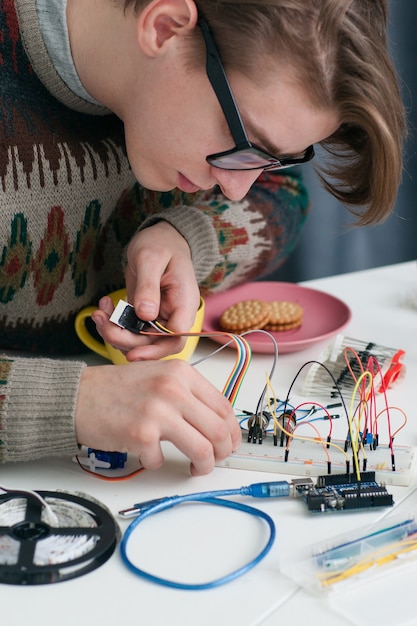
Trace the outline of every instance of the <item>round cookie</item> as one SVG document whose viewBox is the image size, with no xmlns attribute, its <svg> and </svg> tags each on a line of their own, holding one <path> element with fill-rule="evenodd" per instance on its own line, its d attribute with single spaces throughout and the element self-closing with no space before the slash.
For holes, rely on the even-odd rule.
<svg viewBox="0 0 417 626">
<path fill-rule="evenodd" d="M 222 314 L 220 318 L 220 327 L 227 332 L 240 333 L 250 330 L 263 328 L 269 319 L 270 311 L 269 304 L 261 300 L 245 300 L 236 303 L 228 307 Z"/>
<path fill-rule="evenodd" d="M 269 319 L 264 328 L 266 330 L 275 332 L 289 330 L 297 327 L 301 325 L 303 317 L 303 308 L 295 302 L 285 301 L 274 301 L 269 303 L 270 312 Z"/>
</svg>

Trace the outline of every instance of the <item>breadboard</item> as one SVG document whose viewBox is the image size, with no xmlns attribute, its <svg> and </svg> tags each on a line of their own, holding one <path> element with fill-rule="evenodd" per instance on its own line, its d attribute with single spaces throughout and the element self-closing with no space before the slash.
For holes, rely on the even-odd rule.
<svg viewBox="0 0 417 626">
<path fill-rule="evenodd" d="M 224 460 L 216 464 L 221 467 L 278 473 L 300 476 L 309 476 L 314 477 L 328 473 L 327 456 L 320 443 L 312 439 L 293 439 L 290 445 L 290 450 L 287 463 L 285 459 L 285 446 L 274 446 L 272 437 L 266 437 L 261 444 L 243 442 L 239 449 Z M 391 451 L 388 445 L 380 445 L 374 450 L 365 449 L 366 455 L 366 470 L 375 472 L 376 481 L 391 485 L 408 486 L 411 480 L 416 460 L 417 448 L 404 446 L 394 446 L 395 462 L 395 472 L 391 467 Z M 331 474 L 346 473 L 346 459 L 342 452 L 332 446 L 327 449 L 331 462 Z M 350 472 L 354 471 L 352 459 L 352 451 L 348 450 L 350 465 Z M 331 441 L 343 449 L 345 441 L 337 440 Z M 363 469 L 363 453 L 359 452 L 360 469 Z"/>
</svg>

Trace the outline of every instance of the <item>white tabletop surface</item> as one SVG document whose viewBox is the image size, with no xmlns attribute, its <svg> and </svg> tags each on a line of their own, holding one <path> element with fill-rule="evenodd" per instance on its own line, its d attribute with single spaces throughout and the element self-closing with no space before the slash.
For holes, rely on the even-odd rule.
<svg viewBox="0 0 417 626">
<path fill-rule="evenodd" d="M 301 500 L 291 498 L 243 501 L 266 512 L 275 520 L 277 535 L 272 551 L 256 567 L 235 581 L 211 590 L 187 591 L 163 587 L 137 577 L 122 563 L 118 548 L 106 563 L 89 574 L 57 584 L 26 586 L 0 585 L 1 621 L 5 624 L 58 625 L 134 623 L 153 625 L 202 626 L 216 624 L 272 626 L 276 624 L 335 626 L 351 624 L 384 625 L 417 624 L 417 610 L 414 599 L 417 562 L 407 578 L 402 577 L 398 595 L 391 577 L 382 577 L 375 583 L 364 581 L 360 588 L 348 588 L 345 595 L 328 598 L 310 594 L 282 572 L 313 544 L 360 528 L 377 520 L 397 514 L 417 513 L 417 497 L 415 476 L 409 486 L 389 486 L 396 503 L 392 509 L 377 509 L 351 513 L 310 514 Z M 398 436 L 398 445 L 417 446 L 414 387 L 417 379 L 417 264 L 411 262 L 311 281 L 306 285 L 329 293 L 345 301 L 352 309 L 352 319 L 344 332 L 347 336 L 405 350 L 406 375 L 389 393 L 390 404 L 398 406 L 408 415 L 408 423 Z M 155 574 L 192 582 L 189 565 L 197 566 L 196 576 L 207 572 L 210 579 L 221 575 L 252 558 L 264 539 L 259 521 L 227 509 L 200 505 L 173 509 L 151 518 L 147 527 L 137 529 L 134 541 L 145 542 L 139 549 L 145 554 L 145 567 L 154 568 Z M 189 475 L 187 460 L 170 446 L 165 445 L 166 463 L 160 470 L 143 472 L 125 482 L 104 482 L 85 473 L 69 458 L 65 458 L 2 466 L 0 484 L 10 489 L 63 490 L 88 494 L 105 504 L 114 514 L 138 501 L 170 495 L 238 487 L 255 482 L 290 479 L 287 475 L 217 467 L 210 475 L 194 478 Z M 300 352 L 281 355 L 272 382 L 276 393 L 284 398 L 289 385 L 301 365 L 310 359 L 319 359 L 328 340 Z M 236 406 L 254 410 L 271 364 L 270 355 L 254 354 L 250 368 L 236 402 Z M 228 348 L 197 367 L 221 389 L 234 361 L 233 351 Z M 216 346 L 212 341 L 201 340 L 194 358 L 206 355 Z M 117 518 L 122 533 L 130 522 Z M 171 554 L 170 545 L 178 551 Z"/>
</svg>

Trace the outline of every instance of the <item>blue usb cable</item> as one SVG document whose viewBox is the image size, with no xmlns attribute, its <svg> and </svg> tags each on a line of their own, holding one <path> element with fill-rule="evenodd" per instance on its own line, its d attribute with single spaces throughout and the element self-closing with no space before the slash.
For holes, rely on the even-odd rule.
<svg viewBox="0 0 417 626">
<path fill-rule="evenodd" d="M 223 498 L 227 496 L 247 496 L 257 498 L 271 498 L 286 497 L 290 495 L 291 484 L 283 480 L 275 482 L 258 483 L 235 489 L 221 490 L 202 492 L 178 496 L 172 496 L 136 504 L 132 508 L 123 510 L 119 514 L 126 518 L 136 516 L 124 533 L 120 546 L 121 556 L 124 563 L 132 572 L 152 582 L 173 588 L 189 590 L 201 590 L 213 588 L 231 581 L 247 572 L 258 564 L 270 550 L 274 542 L 276 534 L 274 521 L 270 516 L 257 508 Z M 245 565 L 222 577 L 205 583 L 193 584 L 182 583 L 159 577 L 145 571 L 133 564 L 127 556 L 127 544 L 133 532 L 141 522 L 150 516 L 167 509 L 186 502 L 202 502 L 218 506 L 228 507 L 257 517 L 265 521 L 269 528 L 269 535 L 267 543 L 257 556 Z"/>
</svg>

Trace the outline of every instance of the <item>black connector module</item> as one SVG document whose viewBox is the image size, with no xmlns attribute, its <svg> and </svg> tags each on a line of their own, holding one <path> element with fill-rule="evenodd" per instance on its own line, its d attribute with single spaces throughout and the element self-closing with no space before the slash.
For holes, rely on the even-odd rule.
<svg viewBox="0 0 417 626">
<path fill-rule="evenodd" d="M 136 334 L 139 334 L 147 323 L 139 318 L 136 314 L 133 306 L 125 301 L 120 300 L 110 318 L 110 321 L 119 326 Z"/>
</svg>

